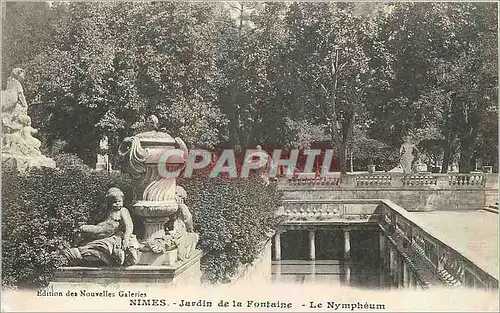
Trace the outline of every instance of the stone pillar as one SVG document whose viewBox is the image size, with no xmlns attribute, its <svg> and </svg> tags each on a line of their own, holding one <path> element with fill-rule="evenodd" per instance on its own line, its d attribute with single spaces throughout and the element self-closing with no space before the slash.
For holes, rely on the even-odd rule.
<svg viewBox="0 0 500 313">
<path fill-rule="evenodd" d="M 391 270 L 392 276 L 392 282 L 394 286 L 398 287 L 399 283 L 399 279 L 398 281 L 399 276 L 398 267 L 398 259 L 397 252 L 393 246 L 392 251 L 392 255 L 393 253 L 391 264 L 392 262 L 392 272 Z"/>
<path fill-rule="evenodd" d="M 314 230 L 310 230 L 309 233 L 309 259 L 311 260 L 315 260 L 315 254 L 316 256 L 315 249 L 315 232 Z"/>
<path fill-rule="evenodd" d="M 405 268 L 406 264 L 405 264 L 404 260 L 401 255 L 398 258 L 398 287 L 399 289 L 403 289 L 405 286 L 404 287 L 405 275 Z"/>
<path fill-rule="evenodd" d="M 275 260 L 279 261 L 280 259 L 281 261 L 281 246 L 280 233 L 278 232 L 276 232 L 274 238 L 274 242 L 275 256 Z"/>
<path fill-rule="evenodd" d="M 392 246 L 389 249 L 389 268 L 388 268 L 390 276 L 392 277 L 394 274 L 394 252 Z"/>
<path fill-rule="evenodd" d="M 403 174 L 405 173 L 390 173 L 391 175 L 391 187 L 396 187 L 400 188 L 403 187 L 403 180 L 405 175 Z"/>
<path fill-rule="evenodd" d="M 311 262 L 310 265 L 310 274 L 312 282 L 316 281 L 315 280 L 316 269 L 315 264 L 316 266 L 315 262 Z"/>
<path fill-rule="evenodd" d="M 385 239 L 386 241 L 385 236 L 383 232 L 379 232 L 379 257 L 382 264 L 384 263 L 385 253 L 385 246 L 386 244 Z"/>
<path fill-rule="evenodd" d="M 498 175 L 496 174 L 484 174 L 485 184 L 484 189 L 485 187 L 485 198 L 484 202 L 485 206 L 492 205 L 499 201 L 498 193 L 499 185 Z"/>
<path fill-rule="evenodd" d="M 405 261 L 406 260 L 402 259 L 402 282 L 403 288 L 408 288 L 408 284 L 409 278 L 408 279 L 409 274 L 409 270 L 408 266 Z"/>
<path fill-rule="evenodd" d="M 348 230 L 344 230 L 344 255 L 345 259 L 348 259 L 350 255 L 351 248 L 350 241 L 350 231 Z"/>
<path fill-rule="evenodd" d="M 350 285 L 351 277 L 351 272 L 350 263 L 346 262 L 345 265 L 345 283 L 348 285 Z"/>
<path fill-rule="evenodd" d="M 275 265 L 275 278 L 274 280 L 278 282 L 280 282 L 281 276 L 281 262 L 276 262 Z"/>
<path fill-rule="evenodd" d="M 413 271 L 408 267 L 408 288 L 413 288 L 414 282 L 415 282 L 414 275 Z"/>
</svg>

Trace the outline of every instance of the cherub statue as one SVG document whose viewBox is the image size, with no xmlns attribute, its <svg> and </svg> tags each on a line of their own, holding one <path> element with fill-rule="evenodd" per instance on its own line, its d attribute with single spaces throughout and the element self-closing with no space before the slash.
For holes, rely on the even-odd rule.
<svg viewBox="0 0 500 313">
<path fill-rule="evenodd" d="M 199 235 L 192 232 L 188 232 L 186 225 L 184 222 L 185 218 L 183 214 L 181 209 L 179 209 L 169 222 L 167 230 L 167 236 L 171 244 L 171 248 L 177 248 L 177 259 L 180 261 L 187 259 L 191 256 L 191 253 L 195 250 L 197 243 L 199 239 Z"/>
<path fill-rule="evenodd" d="M 132 265 L 138 262 L 138 251 L 139 244 L 133 232 L 133 223 L 129 211 L 123 205 L 124 194 L 119 188 L 110 188 L 106 196 L 108 204 L 105 220 L 96 225 L 83 225 L 80 227 L 81 235 L 79 246 L 65 251 L 65 254 L 70 262 L 78 264 L 93 263 L 103 263 L 107 265 Z"/>
<path fill-rule="evenodd" d="M 176 186 L 176 193 L 175 198 L 179 206 L 177 211 L 174 216 L 172 216 L 166 226 L 167 250 L 177 248 L 177 259 L 180 261 L 187 259 L 195 249 L 200 236 L 193 232 L 193 220 L 188 208 L 184 203 L 184 199 L 186 198 L 186 191 L 180 186 Z"/>
<path fill-rule="evenodd" d="M 182 220 L 184 223 L 188 232 L 193 232 L 193 220 L 192 215 L 189 210 L 189 209 L 185 203 L 184 205 L 184 200 L 187 196 L 187 194 L 184 188 L 180 186 L 176 186 L 175 200 L 176 200 L 179 206 L 179 210 L 181 211 L 181 216 Z"/>
</svg>

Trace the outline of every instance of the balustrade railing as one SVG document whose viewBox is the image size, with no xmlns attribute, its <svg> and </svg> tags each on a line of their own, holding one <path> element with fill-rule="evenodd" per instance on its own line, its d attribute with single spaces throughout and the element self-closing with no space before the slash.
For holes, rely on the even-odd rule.
<svg viewBox="0 0 500 313">
<path fill-rule="evenodd" d="M 484 186 L 485 184 L 485 178 L 484 174 L 450 174 L 449 177 L 449 185 L 454 186 Z"/>
<path fill-rule="evenodd" d="M 355 178 L 356 186 L 359 187 L 372 187 L 387 186 L 391 186 L 391 175 L 383 174 L 369 174 L 365 175 L 364 174 L 360 175 L 356 175 Z"/>
<path fill-rule="evenodd" d="M 385 172 L 387 173 L 350 173 L 343 175 L 324 177 L 301 178 L 296 176 L 288 180 L 284 178 L 280 180 L 279 187 L 312 187 L 335 188 L 415 188 L 429 188 L 433 189 L 438 188 L 448 188 L 455 189 L 470 188 L 479 189 L 484 188 L 487 183 L 487 175 L 493 176 L 490 180 L 496 179 L 495 174 L 473 173 L 464 174 L 454 173 L 441 174 L 433 173 L 424 173 L 406 174 Z"/>
<path fill-rule="evenodd" d="M 410 249 L 410 257 L 415 263 L 423 262 L 426 271 L 431 271 L 431 275 L 422 275 L 430 280 L 436 277 L 443 283 L 452 286 L 465 286 L 488 289 L 494 289 L 498 288 L 498 280 L 477 266 L 464 256 L 445 243 L 439 238 L 437 238 L 426 231 L 424 226 L 412 220 L 407 211 L 387 200 L 382 200 L 383 204 L 378 209 L 381 215 L 380 222 L 381 228 L 385 230 L 388 236 L 400 242 L 402 247 Z"/>
<path fill-rule="evenodd" d="M 294 177 L 287 182 L 291 186 L 314 185 L 325 186 L 338 186 L 340 183 L 340 178 L 339 176 L 331 177 L 323 177 L 315 176 L 317 177 L 308 178 L 304 178 Z"/>
<path fill-rule="evenodd" d="M 292 220 L 329 220 L 333 219 L 360 220 L 367 219 L 377 214 L 375 212 L 380 200 L 364 200 L 360 199 L 350 200 L 320 200 L 284 200 L 283 205 L 282 214 Z"/>
<path fill-rule="evenodd" d="M 439 176 L 420 174 L 409 174 L 411 175 L 406 175 L 402 178 L 402 182 L 404 186 L 424 186 L 437 185 Z"/>
</svg>

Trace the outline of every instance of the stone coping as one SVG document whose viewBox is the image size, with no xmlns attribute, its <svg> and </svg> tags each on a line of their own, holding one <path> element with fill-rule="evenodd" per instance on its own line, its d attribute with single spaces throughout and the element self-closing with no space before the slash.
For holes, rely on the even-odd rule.
<svg viewBox="0 0 500 313">
<path fill-rule="evenodd" d="M 291 185 L 286 184 L 278 186 L 278 189 L 285 191 L 323 191 L 328 190 L 361 191 L 458 191 L 469 190 L 474 191 L 493 190 L 497 190 L 496 188 L 488 187 L 481 185 L 451 185 L 447 186 L 427 185 L 420 185 L 396 187 L 385 185 L 363 186 L 341 185 L 309 185 L 305 184 L 299 185 Z"/>
<path fill-rule="evenodd" d="M 413 214 L 400 206 L 389 200 L 382 200 L 382 202 L 403 217 L 409 222 L 420 229 L 435 240 L 448 247 L 452 250 L 459 254 L 464 258 L 489 275 L 497 280 L 499 279 L 498 271 L 492 271 L 488 262 L 478 257 L 474 254 L 471 254 L 462 247 L 452 244 L 448 238 L 442 234 L 432 230 L 428 229 L 428 227 Z"/>
<path fill-rule="evenodd" d="M 383 199 L 283 199 L 283 202 L 292 204 L 296 203 L 301 204 L 299 203 L 310 204 L 345 204 L 374 204 L 378 205 L 382 203 Z"/>
<path fill-rule="evenodd" d="M 111 267 L 113 266 L 99 267 L 71 266 L 62 267 L 57 270 L 54 278 L 54 282 L 61 282 L 66 281 L 67 278 L 99 278 L 122 277 L 141 277 L 148 278 L 153 277 L 172 278 L 181 274 L 201 259 L 203 252 L 197 249 L 193 255 L 187 260 L 172 266 L 151 266 L 143 265 L 121 266 Z"/>
</svg>

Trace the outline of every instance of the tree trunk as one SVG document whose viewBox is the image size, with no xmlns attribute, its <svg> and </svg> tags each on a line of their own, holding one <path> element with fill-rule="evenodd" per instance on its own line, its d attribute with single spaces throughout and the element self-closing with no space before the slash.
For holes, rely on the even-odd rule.
<svg viewBox="0 0 500 313">
<path fill-rule="evenodd" d="M 471 169 L 472 151 L 472 140 L 468 137 L 461 139 L 460 159 L 459 162 L 459 172 L 462 173 L 470 173 Z"/>
<path fill-rule="evenodd" d="M 441 173 L 447 173 L 448 171 L 449 166 L 450 162 L 451 152 L 450 142 L 446 142 L 444 146 L 444 153 L 441 170 Z"/>
<path fill-rule="evenodd" d="M 338 163 L 341 174 L 347 174 L 346 146 L 344 143 L 337 141 L 335 141 L 336 147 L 337 149 Z"/>
<path fill-rule="evenodd" d="M 447 173 L 451 162 L 452 161 L 452 157 L 454 153 L 454 144 L 455 138 L 452 136 L 447 136 L 443 146 L 444 152 L 441 173 Z"/>
</svg>

